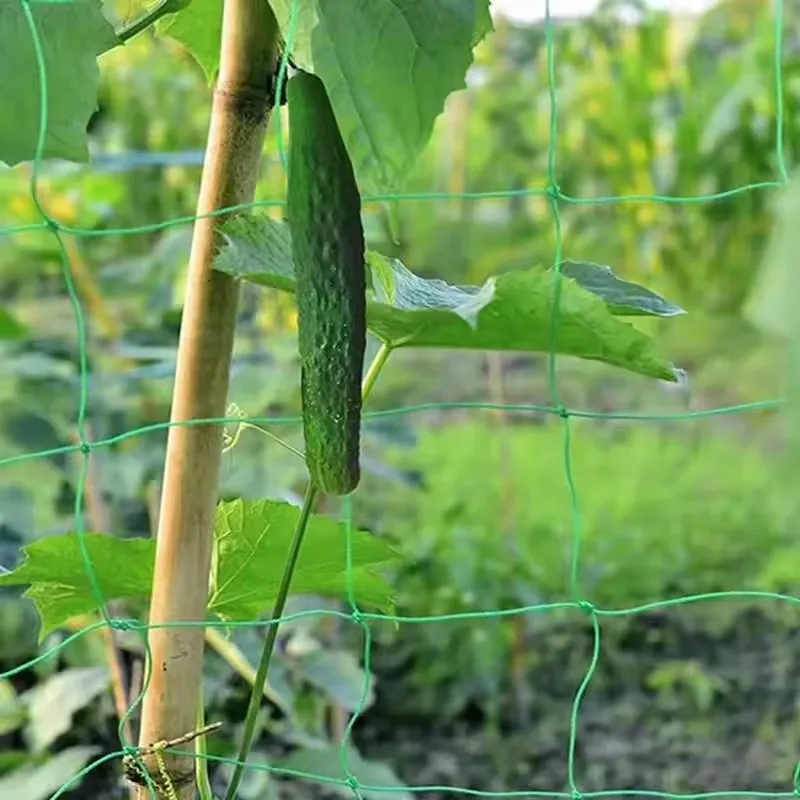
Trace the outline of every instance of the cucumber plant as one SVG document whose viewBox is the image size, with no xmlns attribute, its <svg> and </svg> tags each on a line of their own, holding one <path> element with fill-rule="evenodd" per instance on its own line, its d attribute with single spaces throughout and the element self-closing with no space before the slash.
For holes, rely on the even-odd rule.
<svg viewBox="0 0 800 800">
<path fill-rule="evenodd" d="M 314 0 L 217 0 L 201 15 L 185 0 L 164 0 L 136 22 L 115 29 L 99 1 L 10 5 L 3 13 L 0 40 L 11 74 L 21 75 L 0 98 L 0 160 L 10 164 L 52 158 L 88 160 L 86 125 L 97 104 L 98 56 L 155 24 L 157 33 L 183 43 L 216 85 L 183 312 L 171 422 L 214 421 L 170 428 L 156 547 L 78 533 L 71 540 L 37 542 L 41 554 L 69 544 L 80 558 L 50 558 L 51 571 L 0 576 L 0 583 L 20 583 L 64 589 L 66 570 L 96 562 L 101 584 L 73 575 L 69 608 L 102 609 L 95 590 L 100 584 L 106 600 L 132 591 L 118 574 L 122 556 L 153 579 L 135 588 L 150 599 L 148 639 L 152 670 L 144 697 L 138 755 L 126 762 L 140 797 L 194 798 L 196 785 L 207 793 L 207 780 L 196 781 L 192 759 L 163 749 L 199 730 L 197 709 L 202 677 L 203 629 L 211 612 L 230 620 L 224 587 L 259 579 L 245 576 L 257 541 L 247 536 L 270 528 L 270 541 L 288 541 L 275 590 L 250 615 L 268 612 L 273 622 L 283 614 L 306 532 L 316 525 L 318 539 L 341 557 L 341 528 L 313 513 L 319 492 L 344 496 L 358 487 L 361 407 L 393 350 L 402 347 L 551 351 L 600 360 L 654 378 L 676 381 L 676 372 L 656 353 L 650 337 L 617 318 L 631 315 L 672 316 L 680 310 L 601 267 L 533 269 L 497 276 L 480 287 L 456 287 L 417 276 L 399 262 L 365 250 L 360 190 L 384 198 L 396 196 L 431 134 L 448 95 L 464 87 L 474 48 L 492 29 L 488 0 L 398 0 L 353 4 Z M 236 317 L 238 281 L 243 279 L 293 292 L 297 300 L 306 458 L 310 479 L 302 507 L 295 515 L 274 500 L 243 508 L 216 503 L 223 439 L 219 418 L 224 416 Z M 270 109 L 286 83 L 291 127 L 286 224 L 238 214 L 253 198 Z M 225 797 L 234 800 L 255 735 L 278 625 L 271 624 L 256 672 L 235 768 Z M 343 564 L 333 559 L 315 584 L 304 570 L 303 587 L 322 586 L 335 596 L 359 596 L 358 581 L 342 583 Z M 367 329 L 381 342 L 373 362 L 363 371 Z M 266 251 L 241 246 L 254 229 Z M 383 563 L 389 555 L 373 553 L 367 567 Z M 299 72 L 285 82 L 290 55 Z"/>
</svg>

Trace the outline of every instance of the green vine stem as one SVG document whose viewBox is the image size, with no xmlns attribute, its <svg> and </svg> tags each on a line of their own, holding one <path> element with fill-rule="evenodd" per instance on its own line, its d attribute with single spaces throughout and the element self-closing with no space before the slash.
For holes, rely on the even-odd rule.
<svg viewBox="0 0 800 800">
<path fill-rule="evenodd" d="M 198 793 L 200 800 L 214 800 L 214 796 L 209 779 L 207 755 L 207 746 L 205 736 L 199 736 L 195 741 L 195 776 Z M 205 718 L 203 686 L 201 682 L 197 708 L 196 730 L 202 730 L 206 727 Z"/>
<path fill-rule="evenodd" d="M 184 9 L 190 5 L 191 0 L 161 0 L 158 4 L 150 10 L 145 12 L 138 18 L 126 24 L 115 33 L 120 42 L 124 43 L 136 36 L 152 25 L 165 15 L 178 12 Z"/>
<path fill-rule="evenodd" d="M 254 741 L 264 689 L 278 632 L 279 624 L 271 624 L 268 630 L 250 697 L 244 724 L 244 730 L 235 768 L 225 796 L 225 800 L 235 800 L 250 751 Z M 319 491 L 314 484 L 309 482 L 283 571 L 271 616 L 273 620 L 280 619 L 284 611 L 302 543 Z M 368 368 L 362 382 L 362 397 L 364 401 L 368 398 L 380 373 L 387 362 L 392 350 L 391 344 L 383 342 Z"/>
</svg>

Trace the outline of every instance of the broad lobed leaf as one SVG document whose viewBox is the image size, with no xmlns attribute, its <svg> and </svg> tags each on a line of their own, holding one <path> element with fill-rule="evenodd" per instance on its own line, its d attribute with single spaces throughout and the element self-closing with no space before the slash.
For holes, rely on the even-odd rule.
<svg viewBox="0 0 800 800">
<path fill-rule="evenodd" d="M 215 548 L 210 609 L 221 617 L 232 620 L 253 618 L 270 606 L 277 592 L 292 537 L 301 512 L 296 506 L 282 501 L 237 499 L 219 504 L 215 524 Z M 309 521 L 291 587 L 292 594 L 316 594 L 346 597 L 348 591 L 347 530 L 344 524 L 323 516 L 314 515 Z M 350 535 L 352 544 L 351 579 L 358 601 L 375 608 L 386 610 L 391 607 L 391 590 L 385 579 L 370 571 L 398 559 L 400 554 L 380 539 L 366 532 L 353 530 Z"/>
<path fill-rule="evenodd" d="M 472 46 L 491 30 L 488 0 L 372 0 L 362 3 L 343 3 L 339 0 L 301 0 L 297 5 L 297 24 L 291 53 L 299 67 L 316 73 L 325 84 L 363 192 L 371 194 L 395 193 L 402 190 L 404 179 L 431 136 L 436 117 L 442 112 L 447 95 L 465 87 L 465 75 L 472 61 Z M 272 0 L 285 37 L 289 40 L 291 13 L 296 0 Z"/>
<path fill-rule="evenodd" d="M 465 87 L 465 77 L 472 60 L 472 48 L 493 29 L 488 0 L 372 0 L 355 4 L 337 0 L 270 0 L 293 58 L 300 68 L 316 73 L 325 84 L 362 190 L 370 194 L 396 193 L 428 141 L 448 95 Z M 180 41 L 201 65 L 210 81 L 218 70 L 223 0 L 194 0 L 186 10 L 164 17 L 157 25 L 158 32 Z"/>
<path fill-rule="evenodd" d="M 76 0 L 68 3 L 31 3 L 27 7 L 32 17 L 42 50 L 46 75 L 47 105 L 47 126 L 42 158 L 61 158 L 82 162 L 88 160 L 86 129 L 90 118 L 96 109 L 99 72 L 96 57 L 119 43 L 113 29 L 103 15 L 101 3 L 96 0 Z M 11 166 L 34 158 L 39 135 L 41 85 L 34 41 L 22 3 L 5 2 L 0 5 L 0 51 L 3 55 L 3 67 L 0 78 L 0 161 Z"/>
<path fill-rule="evenodd" d="M 105 533 L 83 533 L 83 540 L 102 598 L 97 597 L 86 569 L 77 531 L 43 538 L 23 548 L 25 559 L 15 570 L 0 576 L 0 586 L 28 585 L 24 595 L 33 601 L 41 618 L 40 640 L 74 616 L 98 611 L 102 600 L 150 597 L 156 540 L 139 538 L 122 539 Z M 299 510 L 287 503 L 268 500 L 237 500 L 219 504 L 214 532 L 216 545 L 209 610 L 227 620 L 254 618 L 268 611 L 273 603 Z M 359 605 L 381 610 L 392 609 L 392 588 L 378 570 L 400 557 L 398 552 L 376 537 L 363 531 L 352 531 L 352 574 L 347 574 L 346 525 L 315 514 L 310 522 L 291 592 L 347 598 L 350 580 Z"/>
<path fill-rule="evenodd" d="M 550 352 L 557 270 L 536 268 L 505 273 L 490 279 L 481 286 L 453 286 L 441 280 L 421 278 L 396 260 L 368 251 L 367 264 L 371 287 L 368 298 L 368 325 L 373 334 L 396 347 L 431 347 L 538 352 Z M 564 262 L 558 313 L 557 353 L 599 361 L 654 378 L 677 381 L 674 367 L 658 354 L 653 339 L 616 316 L 674 316 L 683 310 L 646 288 L 620 279 L 606 266 L 580 262 Z M 215 268 L 249 282 L 293 292 L 294 286 L 289 225 L 257 214 L 232 219 L 223 226 L 225 242 L 215 262 Z"/>
</svg>

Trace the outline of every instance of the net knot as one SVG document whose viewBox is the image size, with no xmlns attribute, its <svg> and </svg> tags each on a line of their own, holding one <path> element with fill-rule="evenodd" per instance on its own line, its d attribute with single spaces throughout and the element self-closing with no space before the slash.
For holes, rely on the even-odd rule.
<svg viewBox="0 0 800 800">
<path fill-rule="evenodd" d="M 344 782 L 345 786 L 354 792 L 358 792 L 360 786 L 359 782 L 356 777 L 351 775 L 352 776 L 347 777 Z"/>
<path fill-rule="evenodd" d="M 562 419 L 567 420 L 570 416 L 570 412 L 564 405 L 560 404 L 555 407 L 555 413 Z"/>
<path fill-rule="evenodd" d="M 584 612 L 590 615 L 593 615 L 597 612 L 593 603 L 587 600 L 582 600 L 577 603 L 579 609 Z"/>
<path fill-rule="evenodd" d="M 356 608 L 351 612 L 351 618 L 353 622 L 359 625 L 363 625 L 365 621 L 364 615 L 360 610 Z"/>
<path fill-rule="evenodd" d="M 583 800 L 583 796 L 581 792 L 577 789 L 572 789 L 570 793 L 571 800 Z"/>
<path fill-rule="evenodd" d="M 80 446 L 80 451 L 82 455 L 87 456 L 91 455 L 91 447 L 89 443 L 85 441 L 81 441 Z"/>
<path fill-rule="evenodd" d="M 60 224 L 54 219 L 46 215 L 44 218 L 44 223 L 43 223 L 47 230 L 53 233 L 57 233 L 61 228 Z"/>
<path fill-rule="evenodd" d="M 562 197 L 562 194 L 560 186 L 557 182 L 553 181 L 546 187 L 545 192 L 546 195 L 556 202 Z"/>
<path fill-rule="evenodd" d="M 111 619 L 109 622 L 111 628 L 115 630 L 123 632 L 133 630 L 136 624 L 138 624 L 136 620 L 130 619 Z"/>
</svg>

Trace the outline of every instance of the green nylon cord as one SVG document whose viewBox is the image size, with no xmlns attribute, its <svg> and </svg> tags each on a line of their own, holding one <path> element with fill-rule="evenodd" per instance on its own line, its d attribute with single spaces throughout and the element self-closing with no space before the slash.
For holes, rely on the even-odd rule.
<svg viewBox="0 0 800 800">
<path fill-rule="evenodd" d="M 800 796 L 800 761 L 787 782 L 786 792 L 768 792 L 731 790 L 683 794 L 644 789 L 581 792 L 575 765 L 581 701 L 590 685 L 601 654 L 601 620 L 696 603 L 745 599 L 771 600 L 800 605 L 800 598 L 778 593 L 754 591 L 728 591 L 669 598 L 628 608 L 602 610 L 581 594 L 581 520 L 579 496 L 571 465 L 571 418 L 635 421 L 676 422 L 781 408 L 783 400 L 775 399 L 681 413 L 600 412 L 565 408 L 560 399 L 557 371 L 557 346 L 561 292 L 562 231 L 560 211 L 562 205 L 605 205 L 630 202 L 653 202 L 680 204 L 716 202 L 747 192 L 781 187 L 787 182 L 782 73 L 783 3 L 777 0 L 774 7 L 774 82 L 776 97 L 776 150 L 777 178 L 706 195 L 688 196 L 631 195 L 612 197 L 578 198 L 562 192 L 557 181 L 556 146 L 559 119 L 556 86 L 556 47 L 549 2 L 545 2 L 545 40 L 550 110 L 550 134 L 546 188 L 527 190 L 451 193 L 434 192 L 364 197 L 365 204 L 399 200 L 420 202 L 454 198 L 469 200 L 516 197 L 541 197 L 549 199 L 555 232 L 555 275 L 548 359 L 549 406 L 468 402 L 426 403 L 365 413 L 365 420 L 437 410 L 459 409 L 527 414 L 555 414 L 561 418 L 563 437 L 563 471 L 569 495 L 572 536 L 569 587 L 570 601 L 527 606 L 518 608 L 417 617 L 363 612 L 357 607 L 353 578 L 353 532 L 352 505 L 349 496 L 341 502 L 346 534 L 347 593 L 351 611 L 310 610 L 268 621 L 172 623 L 169 627 L 216 627 L 230 629 L 270 625 L 311 616 L 326 617 L 359 625 L 363 639 L 363 666 L 366 677 L 359 705 L 347 724 L 340 747 L 342 779 L 248 763 L 248 769 L 310 780 L 335 787 L 348 788 L 357 799 L 366 793 L 433 792 L 492 798 L 567 798 L 644 797 L 671 800 L 710 800 L 714 798 L 790 798 Z M 361 783 L 348 764 L 348 748 L 354 727 L 370 693 L 371 631 L 369 621 L 381 620 L 402 624 L 432 624 L 546 613 L 558 611 L 587 614 L 593 631 L 592 654 L 571 706 L 566 779 L 568 792 L 544 792 L 534 788 L 504 792 L 472 790 L 456 786 L 372 786 Z M 135 620 L 110 619 L 100 577 L 95 572 L 85 545 L 83 507 L 87 471 L 93 450 L 169 428 L 168 422 L 145 426 L 119 435 L 88 442 L 84 429 L 90 391 L 85 321 L 61 235 L 87 237 L 142 234 L 193 223 L 197 217 L 187 216 L 131 228 L 88 230 L 63 225 L 48 215 L 37 193 L 47 127 L 48 85 L 43 47 L 31 6 L 35 0 L 18 0 L 33 42 L 40 81 L 40 125 L 29 190 L 42 222 L 0 229 L 0 236 L 47 230 L 56 238 L 61 258 L 65 283 L 75 319 L 79 348 L 80 395 L 77 423 L 79 444 L 0 459 L 0 467 L 61 454 L 82 455 L 75 505 L 75 527 L 87 576 L 103 619 L 69 636 L 39 657 L 0 675 L 0 679 L 12 677 L 51 657 L 81 638 L 104 627 L 135 631 L 143 640 L 146 652 L 146 677 L 142 691 L 130 707 L 128 717 L 140 706 L 151 676 L 151 659 L 146 636 L 148 626 Z M 124 720 L 119 723 L 122 749 L 94 760 L 51 796 L 51 800 L 61 797 L 81 779 L 105 763 L 138 753 L 132 743 L 123 741 Z M 177 423 L 183 425 L 248 422 L 259 425 L 299 424 L 299 416 L 285 417 L 227 417 Z M 293 0 L 286 49 L 279 73 L 279 87 L 286 80 L 289 55 L 297 28 L 299 0 Z M 218 210 L 205 216 L 219 216 L 233 211 L 284 206 L 284 201 L 260 201 Z M 235 765 L 235 760 L 206 755 L 208 762 Z M 278 114 L 276 118 L 279 153 L 285 164 Z M 194 756 L 193 752 L 176 749 L 181 755 Z M 150 796 L 157 797 L 151 781 Z"/>
</svg>

